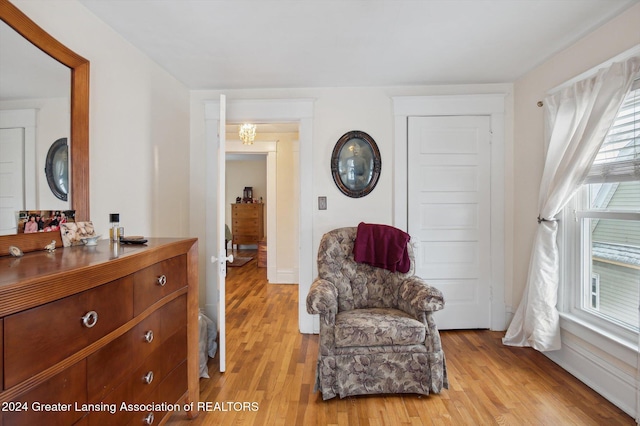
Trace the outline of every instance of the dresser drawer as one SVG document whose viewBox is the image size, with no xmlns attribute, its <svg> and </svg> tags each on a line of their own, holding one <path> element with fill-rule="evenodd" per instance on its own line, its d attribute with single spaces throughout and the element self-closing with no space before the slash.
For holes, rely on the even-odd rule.
<svg viewBox="0 0 640 426">
<path fill-rule="evenodd" d="M 178 330 L 186 328 L 186 294 L 165 305 L 125 334 L 87 358 L 87 376 L 88 398 L 91 403 L 101 401 L 104 396 L 111 392 L 137 368 L 172 335 Z"/>
<path fill-rule="evenodd" d="M 174 399 L 158 399 L 155 395 L 160 395 L 158 389 L 168 376 L 172 375 L 177 366 L 185 362 L 187 353 L 186 332 L 185 326 L 170 336 L 166 336 L 163 343 L 148 357 L 142 361 L 141 365 L 131 371 L 124 380 L 120 381 L 115 388 L 99 402 L 104 406 L 116 406 L 118 411 L 114 417 L 108 412 L 90 412 L 87 419 L 89 425 L 103 426 L 107 424 L 121 425 L 130 424 L 141 424 L 142 418 L 147 414 L 140 411 L 132 411 L 120 410 L 122 402 L 129 404 L 152 403 L 175 403 L 187 388 L 186 384 L 182 387 L 171 392 L 165 390 L 164 393 L 171 396 L 178 390 L 180 395 Z M 162 416 L 157 415 L 153 424 L 157 424 Z M 185 369 L 184 377 L 179 379 L 187 382 L 187 374 Z"/>
<path fill-rule="evenodd" d="M 233 243 L 234 244 L 257 244 L 257 243 L 259 239 L 257 236 L 243 235 L 237 235 L 239 236 L 234 236 Z"/>
<path fill-rule="evenodd" d="M 84 360 L 72 366 L 45 382 L 13 400 L 27 405 L 28 411 L 14 411 L 2 413 L 4 425 L 19 426 L 48 425 L 71 425 L 82 417 L 84 412 L 76 410 L 76 403 L 80 408 L 86 401 L 86 390 L 85 385 L 86 367 Z"/>
<path fill-rule="evenodd" d="M 172 301 L 162 308 L 162 311 L 160 315 L 162 339 L 160 340 L 163 342 L 169 337 L 182 328 L 186 328 L 187 322 L 187 296 L 183 295 Z"/>
<path fill-rule="evenodd" d="M 235 220 L 233 224 L 235 232 L 239 234 L 257 234 L 259 230 L 259 224 L 257 220 L 252 219 L 244 221 L 240 222 Z"/>
<path fill-rule="evenodd" d="M 122 402 L 129 402 L 135 399 L 132 386 L 128 381 L 119 384 L 117 388 L 107 395 L 100 403 L 102 407 L 108 407 L 100 411 L 92 411 L 87 414 L 86 419 L 86 424 L 90 426 L 119 425 L 126 425 L 138 413 L 121 409 Z M 110 410 L 114 411 L 113 415 Z"/>
<path fill-rule="evenodd" d="M 151 356 L 144 360 L 142 364 L 132 375 L 130 380 L 133 388 L 134 395 L 146 396 L 180 363 L 186 359 L 187 352 L 186 329 L 185 327 L 168 338 Z"/>
<path fill-rule="evenodd" d="M 136 369 L 145 358 L 160 345 L 160 319 L 159 312 L 156 312 L 125 334 L 87 358 L 87 380 L 88 400 L 93 403 L 101 401 L 104 396 L 111 392 Z"/>
<path fill-rule="evenodd" d="M 261 212 L 263 204 L 255 203 L 244 203 L 240 204 L 232 204 L 232 218 L 258 218 Z"/>
<path fill-rule="evenodd" d="M 4 362 L 5 366 L 4 377 L 5 390 L 59 362 L 109 333 L 133 318 L 133 282 L 130 276 L 69 297 L 12 315 L 4 317 Z"/>
<path fill-rule="evenodd" d="M 146 268 L 134 274 L 134 315 L 138 315 L 154 303 L 164 297 L 183 287 L 187 286 L 187 279 L 186 256 L 182 255 L 171 258 Z"/>
<path fill-rule="evenodd" d="M 145 400 L 141 401 L 145 406 L 160 401 L 166 402 L 167 404 L 175 404 L 187 390 L 187 362 L 185 361 L 169 373 L 169 375 L 154 390 Z M 133 417 L 129 425 L 133 426 L 149 424 L 146 422 L 150 414 L 153 416 L 153 424 L 158 424 L 160 420 L 169 412 L 167 411 L 160 411 L 151 410 L 138 413 Z"/>
</svg>

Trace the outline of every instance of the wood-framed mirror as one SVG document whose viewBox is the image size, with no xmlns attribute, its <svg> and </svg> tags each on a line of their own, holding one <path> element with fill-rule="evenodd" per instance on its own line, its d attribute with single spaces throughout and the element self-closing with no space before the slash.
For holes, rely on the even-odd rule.
<svg viewBox="0 0 640 426">
<path fill-rule="evenodd" d="M 374 189 L 378 181 L 381 170 L 381 157 L 377 145 L 371 136 L 361 131 L 351 131 L 346 133 L 339 139 L 334 148 L 331 159 L 331 173 L 336 185 L 342 193 L 352 198 L 364 197 Z"/>
<path fill-rule="evenodd" d="M 7 0 L 0 0 L 0 19 L 23 37 L 52 58 L 69 68 L 71 77 L 70 110 L 70 141 L 69 148 L 70 168 L 69 172 L 70 196 L 70 206 L 76 213 L 76 221 L 90 221 L 89 169 L 89 61 L 77 54 L 61 43 L 41 28 L 15 6 Z M 44 233 L 8 235 L 0 236 L 0 256 L 8 255 L 10 246 L 17 246 L 24 252 L 41 250 L 52 240 L 56 240 L 57 246 L 62 247 L 60 234 L 56 232 Z"/>
</svg>

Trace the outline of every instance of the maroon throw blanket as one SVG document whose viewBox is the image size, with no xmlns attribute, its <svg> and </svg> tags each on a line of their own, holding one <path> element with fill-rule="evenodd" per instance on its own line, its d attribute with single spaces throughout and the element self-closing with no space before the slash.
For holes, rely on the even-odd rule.
<svg viewBox="0 0 640 426">
<path fill-rule="evenodd" d="M 410 261 L 407 249 L 407 244 L 410 239 L 410 235 L 401 230 L 391 226 L 378 224 L 367 224 L 362 222 L 358 225 L 356 238 L 353 250 L 355 261 L 396 272 L 407 273 L 410 268 Z"/>
</svg>

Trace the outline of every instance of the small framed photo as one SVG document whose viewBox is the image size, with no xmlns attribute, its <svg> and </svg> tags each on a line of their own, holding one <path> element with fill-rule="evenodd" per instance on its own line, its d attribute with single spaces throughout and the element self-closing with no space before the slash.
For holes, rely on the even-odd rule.
<svg viewBox="0 0 640 426">
<path fill-rule="evenodd" d="M 54 232 L 59 231 L 62 224 L 75 222 L 75 210 L 27 210 L 25 211 L 20 211 L 18 215 L 18 233 Z"/>
</svg>

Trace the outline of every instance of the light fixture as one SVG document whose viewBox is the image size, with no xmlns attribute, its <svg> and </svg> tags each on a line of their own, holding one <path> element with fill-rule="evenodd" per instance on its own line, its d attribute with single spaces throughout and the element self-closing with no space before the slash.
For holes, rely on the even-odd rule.
<svg viewBox="0 0 640 426">
<path fill-rule="evenodd" d="M 254 124 L 245 123 L 240 126 L 239 132 L 239 136 L 242 141 L 244 145 L 252 145 L 255 138 L 256 132 L 256 125 Z"/>
</svg>

